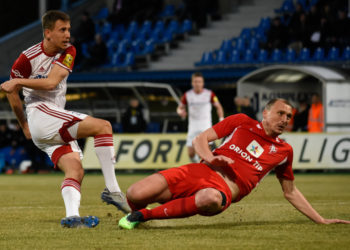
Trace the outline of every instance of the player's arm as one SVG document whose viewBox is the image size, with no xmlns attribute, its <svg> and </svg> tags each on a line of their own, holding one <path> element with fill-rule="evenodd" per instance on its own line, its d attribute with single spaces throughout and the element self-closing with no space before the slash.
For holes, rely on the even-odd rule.
<svg viewBox="0 0 350 250">
<path fill-rule="evenodd" d="M 218 100 L 214 102 L 213 105 L 216 109 L 217 114 L 220 122 L 221 121 L 224 119 L 224 111 L 222 106 L 220 102 L 218 101 L 220 100 Z"/>
<path fill-rule="evenodd" d="M 208 143 L 217 139 L 218 139 L 218 135 L 217 134 L 213 128 L 210 128 L 196 136 L 192 143 L 193 146 L 196 153 L 206 162 L 216 166 L 226 166 L 230 164 L 233 164 L 234 162 L 233 160 L 225 156 L 221 155 L 214 156 L 214 155 L 210 149 Z"/>
<path fill-rule="evenodd" d="M 17 118 L 18 122 L 22 129 L 24 134 L 27 139 L 31 139 L 31 135 L 29 130 L 28 123 L 24 114 L 22 102 L 19 96 L 18 91 L 19 90 L 16 90 L 9 94 L 7 94 L 7 97 L 11 107 Z"/>
<path fill-rule="evenodd" d="M 185 105 L 182 103 L 181 102 L 178 106 L 176 111 L 178 115 L 182 118 L 185 118 L 187 115 L 186 109 L 186 105 Z"/>
<path fill-rule="evenodd" d="M 8 93 L 12 93 L 17 88 L 25 87 L 37 90 L 53 90 L 67 75 L 68 77 L 69 72 L 67 69 L 55 64 L 50 72 L 47 78 L 37 79 L 15 78 L 5 82 L 1 85 L 1 89 L 4 91 Z"/>
<path fill-rule="evenodd" d="M 350 221 L 335 219 L 326 219 L 321 216 L 311 205 L 306 199 L 304 196 L 297 188 L 294 184 L 294 181 L 281 178 L 279 180 L 282 187 L 282 189 L 284 193 L 284 197 L 299 211 L 316 223 L 320 224 L 324 224 L 341 223 L 350 224 Z"/>
</svg>

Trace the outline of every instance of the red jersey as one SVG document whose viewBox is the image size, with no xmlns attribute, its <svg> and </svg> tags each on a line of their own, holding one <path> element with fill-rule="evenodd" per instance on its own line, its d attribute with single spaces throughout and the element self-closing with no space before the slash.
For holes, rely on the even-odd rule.
<svg viewBox="0 0 350 250">
<path fill-rule="evenodd" d="M 250 118 L 244 114 L 238 114 L 229 116 L 212 127 L 214 129 L 219 138 L 226 137 L 222 145 L 213 151 L 214 155 L 224 155 L 236 161 L 230 167 L 227 172 L 240 188 L 240 196 L 237 201 L 249 193 L 271 170 L 275 169 L 277 177 L 290 180 L 294 180 L 293 170 L 292 172 L 293 151 L 292 147 L 287 143 L 278 137 L 273 138 L 267 135 L 264 130 L 262 124 L 257 121 Z"/>
</svg>

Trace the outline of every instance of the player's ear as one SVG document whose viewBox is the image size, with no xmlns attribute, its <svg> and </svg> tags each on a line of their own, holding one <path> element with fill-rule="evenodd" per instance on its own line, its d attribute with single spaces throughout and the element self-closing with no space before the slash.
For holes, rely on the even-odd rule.
<svg viewBox="0 0 350 250">
<path fill-rule="evenodd" d="M 50 40 L 50 33 L 51 33 L 50 29 L 45 29 L 44 32 L 44 38 L 47 38 L 45 39 Z"/>
<path fill-rule="evenodd" d="M 262 113 L 263 117 L 263 119 L 266 119 L 267 113 L 268 112 L 265 108 Z"/>
</svg>

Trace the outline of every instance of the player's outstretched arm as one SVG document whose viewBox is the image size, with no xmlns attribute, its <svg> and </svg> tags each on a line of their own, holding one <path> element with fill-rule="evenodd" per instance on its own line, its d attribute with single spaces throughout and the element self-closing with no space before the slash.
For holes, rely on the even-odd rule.
<svg viewBox="0 0 350 250">
<path fill-rule="evenodd" d="M 58 65 L 54 65 L 47 78 L 38 79 L 16 78 L 12 79 L 1 84 L 1 90 L 7 93 L 11 93 L 22 87 L 25 87 L 38 90 L 51 90 L 55 88 L 69 73 L 70 72 L 66 69 Z"/>
<path fill-rule="evenodd" d="M 339 223 L 350 224 L 350 221 L 337 219 L 326 219 L 321 216 L 311 205 L 306 199 L 302 193 L 296 188 L 293 181 L 284 179 L 280 179 L 280 182 L 284 193 L 284 197 L 298 210 L 316 223 L 321 224 L 326 224 Z"/>
</svg>

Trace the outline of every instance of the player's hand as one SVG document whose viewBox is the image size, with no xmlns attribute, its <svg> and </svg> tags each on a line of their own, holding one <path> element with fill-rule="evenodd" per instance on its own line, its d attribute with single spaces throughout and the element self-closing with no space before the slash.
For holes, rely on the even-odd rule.
<svg viewBox="0 0 350 250">
<path fill-rule="evenodd" d="M 209 163 L 215 166 L 229 166 L 229 165 L 234 163 L 234 159 L 233 161 L 231 158 L 221 155 L 217 155 L 219 156 L 214 156 Z"/>
<path fill-rule="evenodd" d="M 323 221 L 319 224 L 350 224 L 350 221 L 338 219 L 323 219 Z"/>
<path fill-rule="evenodd" d="M 1 90 L 7 93 L 11 93 L 16 90 L 17 90 L 17 81 L 14 79 L 7 81 L 1 84 Z"/>
<path fill-rule="evenodd" d="M 178 115 L 182 118 L 186 118 L 187 114 L 186 110 L 182 109 L 178 111 Z"/>
</svg>

